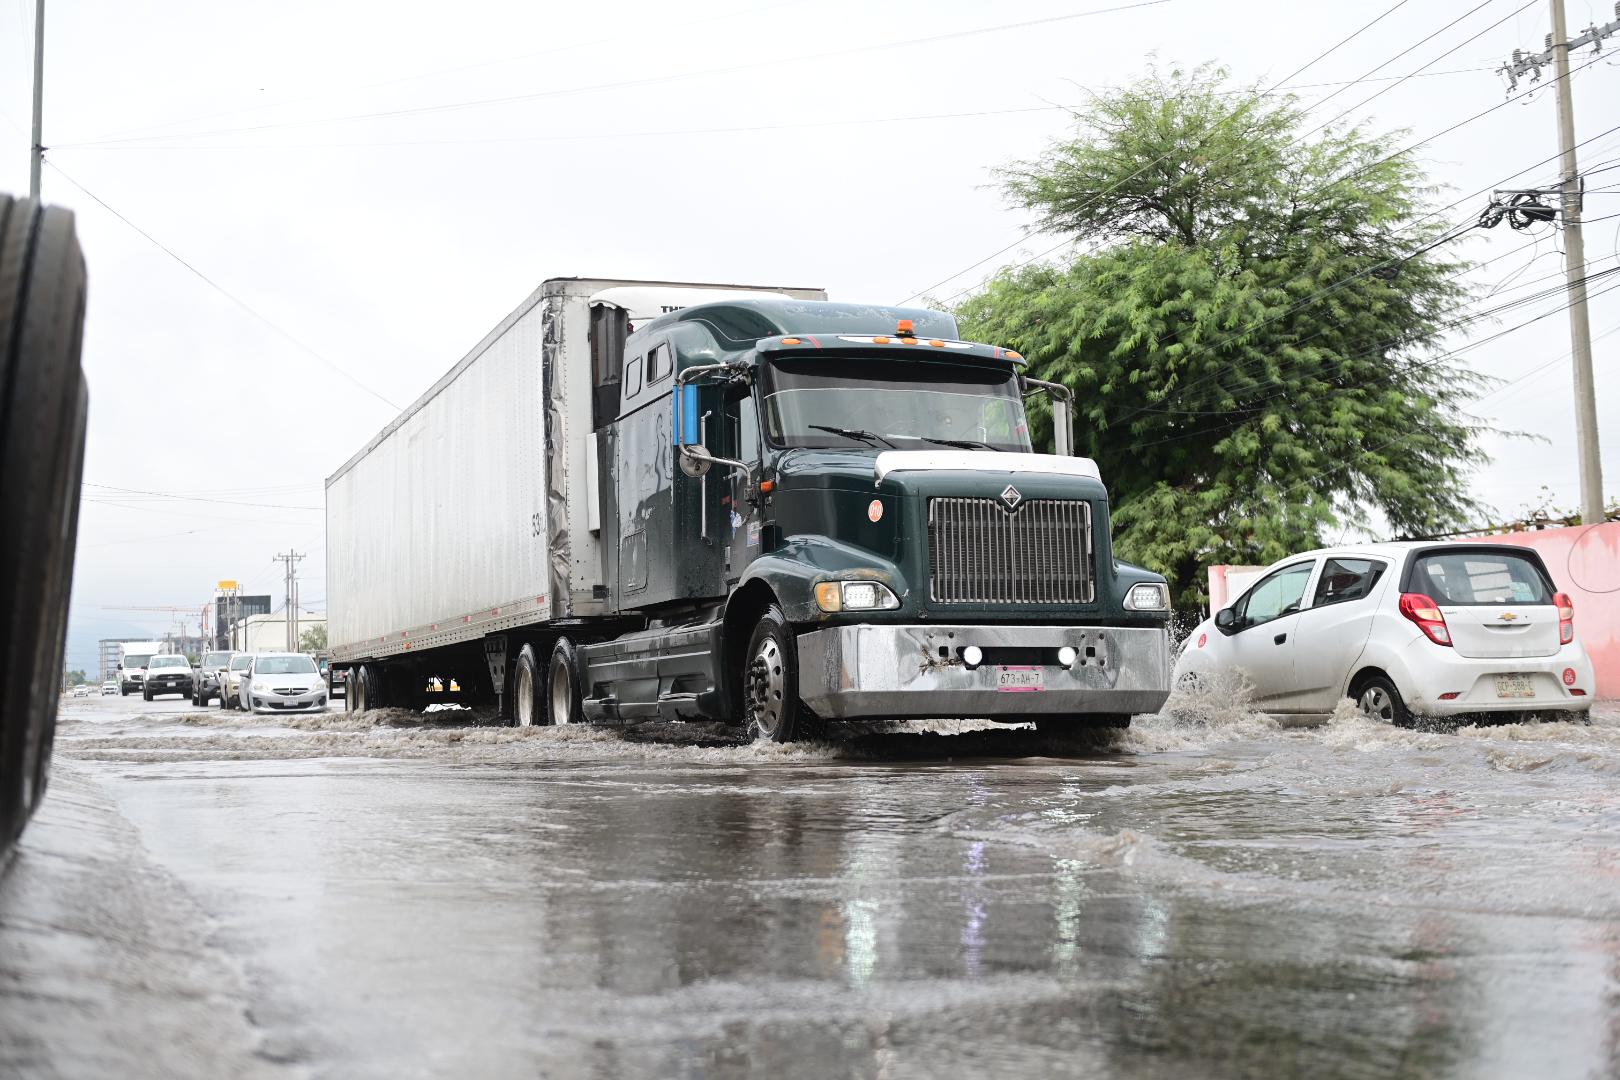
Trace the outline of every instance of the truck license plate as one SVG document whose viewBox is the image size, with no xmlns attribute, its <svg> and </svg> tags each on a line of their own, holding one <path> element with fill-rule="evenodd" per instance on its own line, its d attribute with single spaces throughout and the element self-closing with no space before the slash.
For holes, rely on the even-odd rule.
<svg viewBox="0 0 1620 1080">
<path fill-rule="evenodd" d="M 997 690 L 1005 692 L 1031 692 L 1044 690 L 1044 671 L 1038 666 L 998 666 L 997 671 Z"/>
<path fill-rule="evenodd" d="M 1531 675 L 1526 674 L 1500 674 L 1495 677 L 1498 699 L 1527 699 L 1536 697 Z"/>
</svg>

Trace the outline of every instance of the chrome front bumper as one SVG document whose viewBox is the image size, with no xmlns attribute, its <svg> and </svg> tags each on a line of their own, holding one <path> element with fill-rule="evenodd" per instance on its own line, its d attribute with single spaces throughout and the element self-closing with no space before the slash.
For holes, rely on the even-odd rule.
<svg viewBox="0 0 1620 1080">
<path fill-rule="evenodd" d="M 799 697 L 821 717 L 988 718 L 1098 714 L 1131 714 L 1157 712 L 1169 695 L 1171 666 L 1168 633 L 1166 629 L 1086 626 L 839 625 L 798 635 Z M 1044 684 L 1042 690 L 1015 692 L 998 688 L 998 672 L 1005 660 L 1008 666 L 1041 668 Z M 984 662 L 971 670 L 959 659 L 962 648 L 975 645 L 985 653 Z M 1057 649 L 1074 646 L 1080 658 L 1073 667 L 1064 667 L 1054 659 Z"/>
</svg>

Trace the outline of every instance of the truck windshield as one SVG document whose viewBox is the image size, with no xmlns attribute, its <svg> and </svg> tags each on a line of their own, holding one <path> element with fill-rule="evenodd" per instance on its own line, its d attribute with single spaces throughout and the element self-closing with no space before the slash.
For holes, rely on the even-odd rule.
<svg viewBox="0 0 1620 1080">
<path fill-rule="evenodd" d="M 142 655 L 136 654 L 129 654 L 124 659 L 124 665 L 129 668 L 143 668 L 147 666 L 152 658 L 151 654 Z"/>
<path fill-rule="evenodd" d="M 883 357 L 830 357 L 823 355 L 778 360 L 770 366 L 763 398 L 764 422 L 769 440 L 774 446 L 824 448 L 864 445 L 880 448 L 920 449 L 941 445 L 1023 452 L 1032 450 L 1016 373 L 998 366 Z"/>
</svg>

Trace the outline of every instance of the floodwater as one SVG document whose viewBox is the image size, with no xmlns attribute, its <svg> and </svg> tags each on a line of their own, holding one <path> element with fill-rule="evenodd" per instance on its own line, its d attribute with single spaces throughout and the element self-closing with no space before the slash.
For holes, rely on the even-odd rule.
<svg viewBox="0 0 1620 1080">
<path fill-rule="evenodd" d="M 93 699 L 66 703 L 51 794 L 0 887 L 0 1076 L 1091 1077 L 1609 1077 L 1620 1075 L 1620 710 L 1600 709 L 1591 723 L 1400 731 L 1342 712 L 1319 729 L 1287 729 L 1228 700 L 1188 700 L 1067 757 L 1032 731 L 867 732 L 804 748 L 737 744 L 713 728 L 511 730 L 471 725 L 469 714 L 249 718 L 165 700 Z"/>
</svg>

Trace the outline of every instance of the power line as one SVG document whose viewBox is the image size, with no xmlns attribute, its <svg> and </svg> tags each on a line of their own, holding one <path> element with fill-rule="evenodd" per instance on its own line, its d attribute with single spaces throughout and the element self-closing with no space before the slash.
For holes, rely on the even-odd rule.
<svg viewBox="0 0 1620 1080">
<path fill-rule="evenodd" d="M 84 481 L 84 487 L 136 495 L 150 496 L 165 499 L 244 506 L 263 509 L 277 509 L 319 511 L 325 507 L 291 505 L 264 503 L 189 495 L 177 493 L 126 488 Z"/>
<path fill-rule="evenodd" d="M 1337 292 L 1381 268 L 1403 261 L 1411 256 L 1400 256 L 1386 259 L 1305 297 L 1279 312 L 1230 333 L 1214 343 L 1192 347 L 1183 357 L 1183 361 L 1198 354 L 1208 354 L 1280 319 L 1299 311 L 1320 299 Z M 1409 230 L 1468 199 L 1493 189 L 1514 178 L 1557 158 L 1557 153 L 1487 186 L 1423 215 L 1407 225 L 1402 231 Z M 1181 392 L 1220 377 L 1223 372 L 1217 371 L 1188 383 L 1181 388 Z M 1320 186 L 1308 195 L 1300 197 L 1302 201 L 1348 178 L 1343 177 Z M 1148 405 L 1128 413 L 1114 422 L 1120 424 L 1150 409 Z M 1620 130 L 1620 124 L 1589 138 L 1589 142 Z M 1281 290 L 1306 279 L 1302 275 L 1277 287 Z M 1399 153 L 1405 153 L 1429 140 L 1425 139 L 1412 144 Z M 1470 119 L 1476 119 L 1492 110 L 1487 110 Z M 1381 160 L 1386 162 L 1399 155 L 1392 155 Z M 1445 131 L 1455 130 L 1459 125 L 1453 125 Z M 1237 365 L 1237 370 L 1242 370 L 1248 365 Z"/>
<path fill-rule="evenodd" d="M 897 307 L 924 296 L 1045 231 L 1037 227 L 1028 230 L 1014 242 L 956 272 L 939 282 L 911 294 L 896 303 Z M 1355 38 L 1405 4 L 1408 0 L 1398 0 L 1395 4 L 1273 85 L 1272 92 L 1279 90 L 1291 80 Z M 1082 204 L 1075 212 L 1086 209 L 1122 185 L 1168 159 L 1176 151 L 1172 150 L 1117 181 Z M 1210 134 L 1229 123 L 1245 110 L 1241 105 L 1216 124 Z M 1067 240 L 1035 258 L 1040 258 L 1076 241 Z M 1024 265 L 1036 260 L 1030 259 L 1013 267 Z"/>
<path fill-rule="evenodd" d="M 1535 4 L 1539 0 L 1527 0 L 1524 4 L 1507 15 L 1477 32 L 1462 42 L 1367 97 L 1302 135 L 1301 139 L 1330 126 L 1351 113 L 1359 110 L 1444 58 L 1456 52 Z M 1495 0 L 1485 0 L 1485 2 L 1456 19 L 1393 58 L 1396 59 L 1460 22 Z"/>
<path fill-rule="evenodd" d="M 191 133 L 185 136 L 159 136 L 154 138 L 194 137 L 345 123 L 487 107 L 611 90 L 640 88 L 713 75 L 729 74 L 765 68 L 777 69 L 785 65 L 888 50 L 934 44 L 984 35 L 1051 25 L 1090 17 L 1165 5 L 1176 0 L 1134 0 L 1128 3 L 1049 17 L 1019 21 L 890 42 L 862 45 L 791 57 L 771 57 L 720 67 L 496 97 L 474 99 L 301 121 L 294 121 Z M 112 142 L 135 140 L 106 140 Z"/>
<path fill-rule="evenodd" d="M 299 339 L 215 281 L 69 175 L 52 161 L 46 161 L 55 172 L 85 195 L 101 206 L 180 265 L 258 321 L 295 346 L 348 380 L 362 390 L 397 412 L 400 407 L 361 381 L 342 367 Z"/>
<path fill-rule="evenodd" d="M 57 142 L 50 147 L 53 152 L 181 152 L 235 150 L 279 151 L 313 149 L 349 150 L 354 149 L 500 145 L 563 142 L 632 141 L 661 138 L 746 134 L 984 118 L 1047 112 L 1075 113 L 1075 105 L 1049 104 L 998 109 L 882 117 L 862 117 L 709 127 L 535 134 L 456 139 L 351 140 L 297 143 L 201 143 L 162 145 Z M 1398 77 L 1304 84 L 1294 90 L 1356 85 L 1360 82 L 1398 81 L 1405 78 L 1441 77 L 1490 71 L 1486 66 L 1424 73 Z M 1232 90 L 1214 92 L 1226 96 L 1253 94 L 1262 97 L 1277 96 L 1277 91 Z M 172 138 L 188 138 L 193 136 L 182 134 Z"/>
<path fill-rule="evenodd" d="M 960 271 L 918 293 L 911 294 L 905 300 L 901 301 L 902 304 L 911 299 L 923 296 L 932 291 L 933 289 L 938 288 L 963 275 L 1006 252 L 1018 246 L 1044 230 L 1039 228 L 1027 230 L 1025 234 L 1011 244 L 981 259 Z M 1273 93 L 1280 88 L 1290 79 L 1307 69 L 1307 68 L 1346 43 L 1379 21 L 1386 15 L 1395 9 L 1391 8 L 1373 19 L 1372 21 L 1364 25 L 1357 31 L 1341 41 L 1331 48 L 1318 56 L 1303 67 L 1297 70 L 1286 79 L 1281 81 L 1273 87 Z M 1112 185 L 1108 188 L 1094 196 L 1079 207 L 1076 212 L 1083 210 L 1093 205 L 1104 196 L 1108 194 L 1124 183 L 1140 175 L 1144 172 L 1168 159 L 1172 155 L 1168 153 L 1155 161 L 1150 163 L 1128 176 Z M 1369 81 L 1368 76 L 1382 67 L 1410 51 L 1410 48 L 1372 69 L 1361 77 L 1351 81 L 1343 86 L 1341 90 L 1308 106 L 1303 110 L 1301 115 L 1306 115 L 1313 111 L 1344 89 L 1364 81 Z M 1067 245 L 1074 242 L 1073 240 L 1065 240 L 1030 259 L 1016 264 L 1010 269 L 1014 269 L 1046 257 L 1054 253 L 1058 250 Z M 971 291 L 976 286 L 969 286 L 946 298 L 945 303 L 949 303 Z M 1459 45 L 1436 57 L 1427 64 L 1423 65 L 1425 68 L 1437 62 L 1441 59 L 1455 52 L 1463 46 Z M 1231 121 L 1239 113 L 1235 111 L 1231 114 L 1215 125 L 1215 129 L 1212 129 L 1211 134 Z M 1420 68 L 1415 72 L 1411 73 L 1396 80 L 1396 85 L 1415 75 L 1424 69 Z M 1290 141 L 1289 145 L 1292 146 L 1311 133 L 1307 132 L 1305 135 L 1299 136 Z M 1461 20 L 1455 20 L 1440 30 L 1435 32 L 1437 34 L 1447 29 L 1456 22 Z M 1230 153 L 1216 160 L 1223 161 L 1231 157 Z M 1320 125 L 1316 128 L 1311 129 L 1312 131 L 1319 130 L 1324 125 Z M 1477 7 L 1466 14 L 1470 14 L 1480 9 Z M 1428 38 L 1422 39 L 1424 42 L 1436 35 L 1432 34 Z M 1535 0 L 1527 0 L 1526 7 Z M 1493 0 L 1486 0 L 1487 4 Z M 1396 7 L 1402 6 L 1398 3 Z M 1469 41 L 1474 40 L 1470 37 Z M 1368 101 L 1373 100 L 1369 97 Z"/>
<path fill-rule="evenodd" d="M 1190 439 L 1200 439 L 1229 434 L 1236 431 L 1264 407 L 1287 395 L 1271 395 L 1245 403 L 1256 407 L 1243 410 L 1243 417 L 1225 425 L 1174 434 L 1147 442 L 1129 444 L 1133 454 L 1157 446 Z M 1423 370 L 1460 356 L 1465 353 L 1510 335 L 1529 326 L 1568 310 L 1571 304 L 1567 303 L 1535 315 L 1505 329 L 1437 356 L 1414 362 L 1406 366 L 1406 372 Z M 1331 397 L 1362 391 L 1362 386 L 1348 386 L 1321 391 L 1312 395 L 1313 399 Z M 1342 358 L 1346 360 L 1365 359 L 1377 354 L 1377 349 L 1366 353 Z M 1620 290 L 1620 283 L 1593 294 L 1593 298 Z M 1620 272 L 1620 266 L 1591 276 L 1597 278 Z M 1235 409 L 1212 412 L 1203 415 L 1229 415 L 1240 410 Z M 1532 299 L 1543 299 L 1563 289 L 1557 289 Z"/>
<path fill-rule="evenodd" d="M 684 17 L 654 24 L 634 24 L 628 28 L 619 28 L 611 35 L 530 52 L 444 68 L 348 87 L 349 90 L 368 90 L 513 63 L 606 44 L 622 45 L 626 40 L 660 33 L 667 30 L 681 29 L 803 5 L 808 0 L 785 0 L 783 2 L 736 10 L 700 18 Z M 103 142 L 200 121 L 259 112 L 313 100 L 330 101 L 332 90 L 254 106 L 221 111 L 113 133 L 87 142 Z"/>
</svg>

